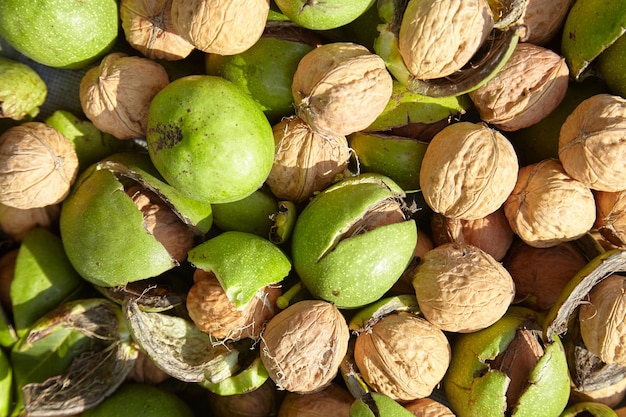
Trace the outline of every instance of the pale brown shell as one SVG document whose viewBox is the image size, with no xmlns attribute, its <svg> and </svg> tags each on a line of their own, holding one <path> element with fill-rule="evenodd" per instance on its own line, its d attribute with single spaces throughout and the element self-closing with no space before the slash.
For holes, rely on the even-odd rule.
<svg viewBox="0 0 626 417">
<path fill-rule="evenodd" d="M 471 245 L 458 243 L 449 243 L 437 247 L 426 253 L 421 262 L 415 270 L 413 285 L 420 309 L 426 319 L 444 331 L 464 333 L 472 332 L 486 328 L 501 318 L 513 300 L 515 293 L 514 282 L 508 271 L 490 255 L 478 248 Z"/>
<path fill-rule="evenodd" d="M 78 159 L 73 144 L 64 136 L 55 129 L 41 122 L 27 122 L 4 131 L 0 138 L 0 204 L 24 210 L 43 207 L 60 203 L 67 195 L 77 175 L 78 169 Z"/>
<path fill-rule="evenodd" d="M 420 172 L 420 184 L 423 196 L 429 207 L 447 217 L 466 220 L 473 220 L 483 218 L 497 210 L 507 198 L 515 185 L 519 168 L 517 156 L 511 143 L 499 132 L 481 123 L 457 122 L 444 128 L 431 140 L 423 157 Z"/>
<path fill-rule="evenodd" d="M 172 0 L 120 0 L 120 16 L 125 38 L 132 47 L 151 59 L 178 60 L 186 58 L 196 47 L 175 33 L 171 18 L 171 10 Z"/>
<path fill-rule="evenodd" d="M 79 93 L 82 109 L 89 120 L 100 130 L 110 134 L 119 139 L 132 139 L 145 137 L 149 107 L 152 100 L 159 91 L 169 84 L 169 77 L 163 66 L 150 59 L 115 52 L 105 56 L 99 66 L 94 67 L 88 71 L 81 80 Z"/>
<path fill-rule="evenodd" d="M 268 378 L 259 388 L 239 394 L 229 395 L 221 395 L 211 391 L 207 391 L 209 399 L 208 403 L 211 412 L 210 417 L 266 417 L 275 416 L 281 396 L 277 395 L 277 390 L 275 384 Z"/>
<path fill-rule="evenodd" d="M 579 313 L 580 333 L 586 348 L 607 364 L 617 364 L 626 367 L 626 351 L 623 347 L 626 343 L 626 286 L 625 277 L 618 275 L 612 275 L 595 285 L 589 294 L 588 299 L 580 307 Z"/>
<path fill-rule="evenodd" d="M 304 394 L 320 390 L 327 386 L 336 376 L 341 362 L 347 353 L 350 334 L 346 320 L 334 304 L 321 300 L 303 300 L 291 305 L 273 317 L 266 326 L 261 338 L 260 352 L 262 361 L 270 376 L 279 389 Z"/>
<path fill-rule="evenodd" d="M 374 324 L 372 328 L 359 334 L 354 347 L 354 360 L 365 382 L 377 392 L 399 401 L 408 401 L 429 396 L 441 381 L 449 366 L 451 355 L 450 345 L 444 333 L 426 320 L 411 313 L 402 312 L 387 315 Z"/>
<path fill-rule="evenodd" d="M 330 137 L 345 136 L 367 128 L 382 112 L 391 98 L 393 81 L 381 57 L 372 53 L 364 46 L 348 42 L 336 42 L 319 46 L 308 53 L 301 59 L 294 74 L 292 85 L 292 93 L 297 115 L 307 123 L 317 133 Z"/>
<path fill-rule="evenodd" d="M 554 246 L 562 242 L 574 240 L 588 232 L 594 224 L 596 215 L 595 201 L 592 191 L 585 185 L 569 176 L 564 170 L 560 162 L 556 160 L 548 159 L 534 164 L 528 165 L 520 169 L 518 180 L 514 190 L 504 204 L 505 214 L 513 231 L 526 243 L 535 247 L 547 247 Z"/>
<path fill-rule="evenodd" d="M 599 191 L 595 193 L 595 198 L 597 210 L 597 216 L 595 226 L 604 238 L 616 246 L 626 246 L 626 191 L 606 192 Z"/>
<path fill-rule="evenodd" d="M 575 0 L 553 0 L 549 1 L 541 0 L 527 0 L 526 6 L 521 18 L 517 23 L 524 27 L 524 32 L 520 37 L 520 41 L 531 43 L 538 45 L 545 45 L 555 37 L 561 29 L 564 21 L 571 6 Z"/>
<path fill-rule="evenodd" d="M 324 416 L 343 417 L 349 417 L 350 413 L 350 408 L 355 399 L 345 388 L 336 383 L 332 383 L 324 389 L 313 393 L 301 394 L 287 392 L 282 402 L 278 412 L 278 417 L 320 417 Z"/>
<path fill-rule="evenodd" d="M 40 227 L 50 229 L 57 227 L 60 214 L 60 204 L 56 204 L 48 206 L 29 209 L 20 209 L 0 204 L 0 230 L 17 242 L 21 242 L 28 231 Z"/>
<path fill-rule="evenodd" d="M 575 402 L 591 401 L 604 404 L 612 408 L 616 407 L 621 404 L 623 399 L 626 398 L 626 378 L 623 379 L 613 384 L 610 384 L 605 387 L 593 390 L 581 390 L 572 383 L 571 392 L 571 400 Z"/>
<path fill-rule="evenodd" d="M 567 118 L 561 127 L 558 145 L 558 155 L 566 172 L 592 189 L 602 191 L 620 191 L 626 189 L 626 99 L 620 96 L 605 94 L 597 94 L 581 102 Z"/>
<path fill-rule="evenodd" d="M 453 411 L 444 404 L 431 398 L 422 398 L 410 402 L 404 405 L 405 408 L 411 412 L 417 417 L 455 417 Z"/>
<path fill-rule="evenodd" d="M 468 94 L 479 113 L 482 120 L 491 124 L 504 131 L 513 131 L 534 125 L 550 114 L 561 102 L 565 96 L 569 81 L 569 70 L 564 58 L 550 49 L 528 43 L 519 43 L 513 53 L 496 75 L 481 87 Z"/>
<path fill-rule="evenodd" d="M 234 55 L 246 51 L 259 40 L 264 30 L 270 6 L 270 0 L 172 0 L 171 15 L 174 31 L 203 52 L 224 55 Z"/>
<path fill-rule="evenodd" d="M 345 136 L 339 136 L 333 137 L 316 134 L 303 120 L 296 116 L 291 116 L 282 120 L 273 126 L 273 131 L 275 143 L 275 154 L 273 166 L 266 181 L 273 194 L 279 198 L 298 203 L 306 201 L 316 192 L 322 191 L 336 181 L 347 167 L 350 159 L 350 150 Z"/>
<path fill-rule="evenodd" d="M 398 49 L 408 70 L 417 79 L 434 79 L 448 76 L 460 69 L 469 62 L 485 40 L 493 28 L 494 22 L 492 11 L 486 0 L 410 0 L 405 10 L 401 23 L 398 40 Z"/>
<path fill-rule="evenodd" d="M 194 283 L 187 295 L 186 304 L 189 315 L 199 329 L 217 339 L 238 340 L 244 338 L 258 339 L 265 324 L 277 313 L 276 301 L 282 292 L 279 286 L 267 286 L 258 291 L 254 298 L 243 307 L 239 309 L 231 302 L 217 279 L 213 273 L 197 269 L 194 273 Z"/>
</svg>

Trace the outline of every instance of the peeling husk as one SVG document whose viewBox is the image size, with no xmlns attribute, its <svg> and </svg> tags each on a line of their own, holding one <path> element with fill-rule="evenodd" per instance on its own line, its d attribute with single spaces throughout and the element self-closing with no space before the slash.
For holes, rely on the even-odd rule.
<svg viewBox="0 0 626 417">
<path fill-rule="evenodd" d="M 610 192 L 603 192 L 599 191 L 595 193 L 595 198 L 597 209 L 597 216 L 595 226 L 603 237 L 611 243 L 620 247 L 626 245 L 626 191 Z"/>
<path fill-rule="evenodd" d="M 282 402 L 278 413 L 278 417 L 324 417 L 328 416 L 341 417 L 348 417 L 350 413 L 350 408 L 355 398 L 347 390 L 336 383 L 332 383 L 324 389 L 313 393 L 305 394 L 299 394 L 287 392 Z"/>
</svg>

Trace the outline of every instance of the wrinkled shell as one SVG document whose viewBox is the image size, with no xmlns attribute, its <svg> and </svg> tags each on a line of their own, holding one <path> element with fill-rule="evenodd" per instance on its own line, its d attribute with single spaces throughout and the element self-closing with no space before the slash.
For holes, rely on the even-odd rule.
<svg viewBox="0 0 626 417">
<path fill-rule="evenodd" d="M 322 135 L 334 137 L 347 135 L 367 128 L 382 112 L 388 103 L 392 93 L 393 80 L 382 58 L 360 45 L 347 42 L 337 42 L 320 46 L 309 52 L 301 59 L 295 72 L 292 84 L 292 93 L 297 115 L 307 123 L 316 132 Z"/>
<path fill-rule="evenodd" d="M 595 198 L 597 209 L 597 216 L 595 226 L 604 238 L 616 246 L 622 246 L 626 245 L 626 191 L 612 192 L 605 192 L 599 191 L 595 193 Z"/>
<path fill-rule="evenodd" d="M 499 132 L 483 124 L 476 124 L 468 122 L 459 122 L 443 128 L 431 141 L 424 155 L 420 171 L 420 185 L 426 203 L 436 212 L 450 218 L 473 220 L 483 218 L 497 210 L 507 198 L 515 185 L 519 167 L 516 153 L 510 142 Z"/>
<path fill-rule="evenodd" d="M 282 293 L 280 288 L 267 286 L 259 290 L 253 299 L 241 309 L 237 309 L 228 297 L 213 273 L 197 269 L 194 273 L 194 284 L 188 292 L 186 303 L 189 315 L 199 329 L 217 339 L 223 339 L 238 340 L 246 337 L 257 339 L 261 333 L 263 326 L 277 313 L 276 300 Z"/>
<path fill-rule="evenodd" d="M 448 368 L 451 355 L 449 343 L 444 333 L 426 320 L 409 313 L 387 314 L 375 324 L 371 330 L 360 333 L 357 338 L 354 349 L 354 360 L 365 382 L 376 391 L 399 401 L 407 401 L 429 396 L 442 379 Z"/>
<path fill-rule="evenodd" d="M 35 228 L 40 227 L 49 229 L 57 226 L 60 215 L 60 204 L 56 204 L 48 206 L 29 209 L 19 209 L 0 204 L 0 230 L 17 242 L 21 242 L 27 232 Z"/>
<path fill-rule="evenodd" d="M 240 394 L 228 395 L 222 395 L 208 391 L 209 399 L 209 405 L 211 413 L 210 417 L 264 417 L 275 416 L 278 405 L 277 391 L 273 382 L 269 379 L 257 389 Z"/>
<path fill-rule="evenodd" d="M 172 0 L 171 15 L 174 31 L 203 52 L 224 55 L 234 55 L 246 51 L 259 40 L 265 28 L 270 5 L 270 0 Z"/>
<path fill-rule="evenodd" d="M 398 46 L 399 51 L 408 70 L 417 79 L 434 79 L 447 76 L 460 69 L 467 64 L 483 43 L 493 28 L 494 21 L 491 9 L 487 1 L 480 0 L 410 0 L 403 15 L 399 33 Z"/>
<path fill-rule="evenodd" d="M 505 131 L 514 131 L 536 124 L 550 114 L 561 102 L 565 96 L 569 81 L 569 70 L 564 58 L 551 50 L 528 43 L 519 43 L 513 53 L 498 73 L 481 87 L 468 94 L 479 112 L 481 119 Z"/>
<path fill-rule="evenodd" d="M 604 363 L 626 366 L 626 351 L 624 347 L 626 343 L 626 285 L 625 278 L 619 275 L 611 275 L 596 285 L 589 293 L 588 300 L 580 306 L 579 314 L 580 332 L 586 347 L 590 352 L 598 356 Z"/>
<path fill-rule="evenodd" d="M 455 417 L 455 414 L 445 405 L 431 398 L 420 398 L 404 405 L 405 408 L 411 412 L 417 417 Z"/>
<path fill-rule="evenodd" d="M 267 325 L 262 335 L 260 351 L 262 361 L 271 378 L 280 389 L 303 394 L 314 392 L 322 389 L 328 385 L 337 374 L 340 364 L 347 352 L 349 337 L 349 330 L 346 320 L 334 304 L 320 300 L 303 300 L 291 305 L 272 318 Z"/>
<path fill-rule="evenodd" d="M 64 136 L 55 129 L 40 122 L 27 122 L 4 131 L 0 138 L 0 204 L 24 210 L 43 207 L 60 203 L 67 195 L 76 177 L 78 170 L 78 158 L 72 143 Z"/>
<path fill-rule="evenodd" d="M 478 248 L 467 244 L 449 243 L 434 248 L 425 255 L 415 272 L 413 284 L 420 309 L 426 319 L 444 331 L 464 333 L 480 330 L 489 326 L 501 318 L 513 300 L 515 293 L 514 282 L 507 270 L 490 255 Z"/>
<path fill-rule="evenodd" d="M 324 389 L 313 393 L 305 394 L 299 394 L 287 392 L 282 402 L 278 413 L 278 417 L 326 417 L 330 416 L 337 417 L 349 417 L 350 413 L 350 408 L 355 398 L 344 388 L 336 383 L 332 383 Z"/>
<path fill-rule="evenodd" d="M 536 45 L 545 45 L 554 38 L 562 27 L 564 21 L 571 6 L 575 0 L 553 0 L 549 1 L 541 0 L 527 0 L 527 4 L 521 18 L 517 23 L 524 26 L 525 32 L 520 36 L 520 41 L 532 43 Z"/>
<path fill-rule="evenodd" d="M 273 194 L 279 198 L 298 203 L 306 201 L 316 192 L 322 191 L 336 181 L 336 177 L 341 174 L 347 168 L 350 157 L 350 151 L 345 136 L 330 137 L 318 135 L 300 118 L 293 116 L 282 120 L 273 126 L 273 131 L 276 149 L 273 166 L 266 181 Z"/>
<path fill-rule="evenodd" d="M 504 204 L 505 214 L 513 231 L 526 243 L 534 247 L 551 247 L 563 242 L 577 239 L 589 231 L 594 223 L 596 214 L 595 201 L 591 190 L 581 182 L 574 179 L 567 174 L 559 161 L 550 159 L 526 166 L 520 169 L 518 180 L 514 190 Z"/>
<path fill-rule="evenodd" d="M 488 253 L 498 261 L 504 257 L 512 243 L 513 239 L 513 233 L 510 227 L 502 209 L 499 209 L 494 212 L 481 219 L 471 220 L 450 219 L 438 213 L 434 213 L 431 219 L 431 228 L 434 245 L 437 246 L 447 243 L 454 242 L 470 244 L 479 248 Z"/>
<path fill-rule="evenodd" d="M 144 137 L 146 132 L 148 112 L 151 101 L 158 92 L 169 84 L 169 77 L 165 69 L 158 63 L 149 59 L 135 56 L 129 56 L 123 53 L 112 53 L 104 57 L 99 66 L 94 67 L 85 74 L 80 83 L 80 100 L 83 111 L 87 117 L 99 130 L 112 135 L 119 139 L 131 139 Z"/>
<path fill-rule="evenodd" d="M 134 48 L 150 59 L 180 60 L 188 56 L 196 48 L 192 44 L 185 40 L 174 31 L 171 19 L 171 8 L 172 0 L 120 0 L 120 17 L 126 40 Z"/>
<path fill-rule="evenodd" d="M 153 385 L 161 383 L 170 378 L 171 376 L 156 366 L 152 360 L 143 352 L 139 351 L 138 355 L 130 372 L 127 376 L 127 380 L 144 384 L 153 384 Z"/>
<path fill-rule="evenodd" d="M 568 174 L 595 190 L 604 191 L 620 191 L 626 189 L 626 99 L 619 96 L 607 94 L 599 94 L 582 101 L 567 118 L 561 128 L 558 145 L 558 154 L 565 170 Z"/>
</svg>

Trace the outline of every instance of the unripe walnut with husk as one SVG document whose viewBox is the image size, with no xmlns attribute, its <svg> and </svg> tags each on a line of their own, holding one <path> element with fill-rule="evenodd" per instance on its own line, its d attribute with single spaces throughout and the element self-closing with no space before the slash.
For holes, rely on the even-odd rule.
<svg viewBox="0 0 626 417">
<path fill-rule="evenodd" d="M 494 20 L 489 3 L 484 0 L 410 0 L 404 12 L 400 28 L 398 42 L 398 49 L 409 72 L 417 79 L 433 79 L 445 77 L 460 69 L 468 63 L 483 43 L 493 28 Z"/>
<path fill-rule="evenodd" d="M 365 382 L 376 391 L 399 401 L 408 401 L 429 396 L 442 379 L 450 363 L 450 346 L 444 332 L 423 318 L 407 312 L 400 312 L 385 315 L 370 328 L 362 332 L 357 336 L 354 348 L 354 360 Z"/>
<path fill-rule="evenodd" d="M 626 367 L 626 351 L 624 347 L 626 340 L 626 298 L 626 277 L 616 274 L 612 274 L 594 286 L 588 295 L 588 299 L 581 304 L 579 311 L 580 334 L 587 349 L 608 364 L 617 364 Z"/>
<path fill-rule="evenodd" d="M 264 31 L 270 6 L 270 0 L 172 0 L 171 15 L 174 30 L 198 49 L 207 53 L 214 53 L 222 55 L 233 55 L 243 52 L 255 44 Z"/>
<path fill-rule="evenodd" d="M 514 298 L 515 291 L 513 279 L 507 270 L 490 255 L 475 246 L 459 243 L 449 243 L 437 247 L 426 253 L 415 271 L 413 285 L 420 309 L 425 318 L 436 326 L 445 331 L 464 333 L 472 332 L 486 328 L 497 321 L 504 315 Z"/>
<path fill-rule="evenodd" d="M 566 172 L 592 189 L 602 191 L 620 191 L 626 188 L 626 122 L 626 99 L 620 96 L 605 94 L 597 94 L 581 102 L 567 118 L 561 127 L 558 145 L 558 155 Z"/>
<path fill-rule="evenodd" d="M 440 213 L 447 217 L 466 220 L 473 220 L 483 218 L 500 208 L 515 186 L 519 167 L 516 153 L 510 142 L 500 132 L 481 123 L 459 122 L 447 126 L 434 136 L 425 152 L 420 170 L 420 185 L 425 201 L 434 212 Z"/>
<path fill-rule="evenodd" d="M 291 305 L 274 316 L 267 325 L 261 337 L 260 353 L 262 361 L 271 378 L 280 389 L 303 394 L 314 392 L 325 388 L 337 375 L 340 364 L 348 350 L 349 330 L 346 320 L 334 304 L 321 300 L 303 300 Z"/>
<path fill-rule="evenodd" d="M 324 416 L 345 417 L 349 417 L 350 413 L 350 408 L 355 399 L 350 392 L 338 384 L 333 382 L 323 389 L 314 393 L 300 394 L 290 392 L 286 393 L 278 412 L 278 417 L 320 417 Z"/>
<path fill-rule="evenodd" d="M 563 57 L 549 49 L 529 43 L 519 43 L 515 48 L 511 56 L 497 74 L 483 85 L 469 94 L 483 121 L 487 122 L 504 131 L 514 131 L 536 124 L 547 116 L 558 106 L 565 96 L 569 81 L 569 70 Z"/>
<path fill-rule="evenodd" d="M 589 231 L 593 226 L 596 215 L 595 201 L 592 191 L 584 184 L 568 175 L 558 160 L 548 159 L 524 167 L 520 170 L 515 188 L 504 203 L 505 214 L 514 232 L 526 243 L 535 247 L 547 247 L 554 246 L 562 242 L 575 240 Z"/>
<path fill-rule="evenodd" d="M 79 94 L 82 109 L 89 120 L 99 129 L 114 136 L 118 139 L 132 139 L 144 137 L 146 133 L 147 120 L 149 107 L 152 100 L 159 91 L 169 84 L 169 76 L 164 67 L 158 63 L 152 60 L 119 52 L 106 55 L 99 65 L 86 72 L 81 81 Z"/>
<path fill-rule="evenodd" d="M 597 216 L 595 226 L 603 237 L 611 243 L 617 246 L 626 246 L 626 191 L 610 192 L 605 192 L 599 191 L 594 194 L 597 208 Z"/>
<path fill-rule="evenodd" d="M 188 293 L 186 304 L 189 315 L 199 329 L 217 339 L 238 340 L 244 338 L 258 339 L 264 326 L 277 313 L 276 301 L 282 292 L 279 285 L 270 285 L 262 287 L 248 303 L 238 309 L 229 298 L 213 272 L 196 269 L 193 277 L 194 283 Z"/>
<path fill-rule="evenodd" d="M 120 0 L 120 17 L 126 40 L 134 48 L 150 59 L 180 60 L 188 56 L 195 48 L 194 46 L 175 32 L 172 24 L 171 11 L 172 0 Z"/>
<path fill-rule="evenodd" d="M 58 224 L 60 212 L 60 204 L 54 204 L 49 206 L 26 209 L 20 209 L 0 204 L 0 230 L 14 240 L 20 242 L 28 231 L 36 227 L 50 228 L 55 228 Z"/>
<path fill-rule="evenodd" d="M 336 177 L 341 175 L 348 165 L 350 157 L 350 151 L 345 136 L 323 136 L 316 133 L 303 120 L 296 116 L 281 119 L 273 128 L 276 151 L 272 168 L 266 182 L 273 194 L 279 198 L 298 203 L 306 201 L 316 192 L 322 191 L 336 181 Z"/>
<path fill-rule="evenodd" d="M 381 57 L 372 53 L 364 46 L 348 42 L 336 42 L 319 46 L 305 55 L 300 61 L 294 75 L 292 83 L 292 93 L 297 115 L 307 123 L 318 134 L 334 137 L 345 136 L 364 129 L 371 125 L 382 112 L 388 103 L 392 93 L 393 80 Z"/>
<path fill-rule="evenodd" d="M 523 27 L 523 31 L 520 37 L 520 41 L 525 42 L 532 43 L 536 45 L 544 45 L 548 43 L 558 34 L 574 0 L 554 0 L 550 1 L 538 0 L 527 0 L 526 6 L 520 19 L 516 22 Z"/>
<path fill-rule="evenodd" d="M 27 122 L 4 131 L 0 138 L 0 204 L 24 210 L 48 206 L 59 203 L 67 196 L 78 172 L 78 158 L 72 143 L 64 136 L 55 129 L 40 122 Z"/>
</svg>

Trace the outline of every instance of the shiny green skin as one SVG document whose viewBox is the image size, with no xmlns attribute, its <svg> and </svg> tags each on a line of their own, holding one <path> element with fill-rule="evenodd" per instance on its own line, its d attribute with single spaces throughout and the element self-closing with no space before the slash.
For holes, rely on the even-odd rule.
<svg viewBox="0 0 626 417">
<path fill-rule="evenodd" d="M 597 64 L 602 76 L 612 93 L 626 98 L 626 35 L 623 35 L 618 39 L 598 57 Z"/>
<path fill-rule="evenodd" d="M 190 198 L 213 203 L 225 203 L 239 200 L 251 194 L 261 186 L 269 174 L 274 160 L 274 140 L 271 125 L 259 106 L 253 99 L 233 83 L 220 77 L 207 75 L 193 75 L 177 79 L 160 91 L 152 100 L 149 110 L 146 138 L 150 157 L 155 167 L 168 183 Z"/>
<path fill-rule="evenodd" d="M 304 284 L 313 296 L 336 304 L 338 308 L 356 308 L 377 300 L 396 282 L 412 258 L 417 239 L 417 227 L 414 219 L 383 226 L 339 241 L 350 226 L 363 216 L 371 207 L 384 201 L 402 195 L 402 190 L 389 178 L 376 174 L 362 174 L 361 176 L 348 178 L 326 189 L 314 197 L 298 216 L 292 235 L 292 253 L 294 268 Z"/>
<path fill-rule="evenodd" d="M 310 0 L 276 0 L 275 3 L 279 8 L 290 20 L 307 29 L 320 30 L 326 30 L 338 28 L 352 22 L 364 13 L 375 4 L 375 0 L 331 0 L 311 2 Z"/>
<path fill-rule="evenodd" d="M 409 417 L 414 416 L 414 414 L 388 396 L 387 396 L 374 392 L 367 394 L 369 398 L 365 399 L 356 399 L 351 405 L 349 417 Z"/>
<path fill-rule="evenodd" d="M 564 411 L 559 417 L 573 417 L 579 415 L 588 415 L 596 417 L 618 417 L 615 411 L 609 406 L 603 403 L 599 402 L 587 401 L 575 403 L 567 407 Z"/>
<path fill-rule="evenodd" d="M 39 112 L 39 108 L 45 101 L 47 94 L 47 86 L 38 74 L 29 65 L 0 56 L 0 118 L 10 118 L 14 120 L 21 120 L 28 116 L 32 118 L 36 116 Z"/>
<path fill-rule="evenodd" d="M 270 235 L 270 230 L 273 224 L 271 216 L 277 212 L 278 208 L 278 203 L 275 197 L 269 193 L 259 190 L 257 190 L 249 196 L 234 202 L 212 205 L 213 213 L 213 221 L 215 225 L 223 231 L 238 231 L 252 233 L 266 238 Z"/>
<path fill-rule="evenodd" d="M 118 2 L 114 0 L 3 0 L 0 4 L 0 35 L 18 51 L 37 62 L 51 67 L 76 69 L 84 67 L 93 62 L 110 50 L 118 36 Z"/>
<path fill-rule="evenodd" d="M 11 408 L 13 383 L 13 378 L 11 366 L 8 355 L 4 350 L 0 349 L 0 415 L 7 416 Z"/>
</svg>

